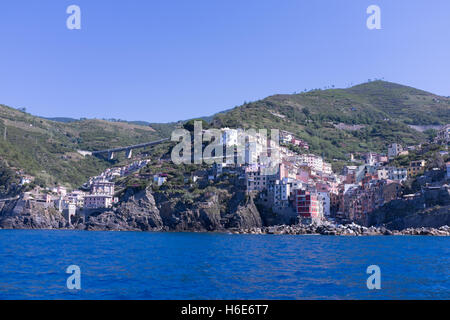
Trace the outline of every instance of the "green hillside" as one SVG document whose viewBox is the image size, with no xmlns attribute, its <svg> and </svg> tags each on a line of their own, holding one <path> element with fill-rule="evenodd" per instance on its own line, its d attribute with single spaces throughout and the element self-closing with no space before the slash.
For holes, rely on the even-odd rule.
<svg viewBox="0 0 450 320">
<path fill-rule="evenodd" d="M 54 121 L 33 116 L 24 112 L 0 104 L 0 160 L 4 160 L 9 167 L 22 170 L 26 173 L 38 177 L 40 181 L 45 181 L 48 185 L 57 182 L 69 184 L 76 186 L 82 184 L 90 176 L 97 174 L 106 168 L 112 166 L 111 162 L 93 157 L 84 157 L 77 153 L 77 150 L 99 150 L 155 140 L 167 136 L 174 124 L 158 124 L 156 129 L 148 125 L 141 125 L 124 122 L 113 122 L 102 120 L 82 120 L 66 122 Z"/>
<path fill-rule="evenodd" d="M 422 133 L 413 129 L 408 125 L 439 125 L 450 123 L 450 99 L 409 87 L 382 81 L 375 81 L 344 89 L 317 90 L 291 95 L 276 95 L 207 117 L 214 127 L 235 127 L 265 129 L 275 128 L 290 131 L 309 143 L 313 153 L 323 155 L 329 160 L 347 160 L 349 153 L 369 151 L 386 152 L 387 145 L 394 142 L 410 145 L 425 142 L 431 137 L 429 132 Z M 181 123 L 158 124 L 142 121 L 135 122 L 96 120 L 81 120 L 62 118 L 44 119 L 0 104 L 0 161 L 3 168 L 21 169 L 26 173 L 38 177 L 41 183 L 52 184 L 57 182 L 79 186 L 90 176 L 95 175 L 114 164 L 104 159 L 81 156 L 76 150 L 85 150 L 92 151 L 156 140 L 163 137 L 169 137 L 172 130 Z M 122 161 L 119 156 L 115 163 Z M 12 179 L 9 173 L 4 176 Z"/>
<path fill-rule="evenodd" d="M 450 99 L 405 86 L 383 81 L 375 81 L 344 89 L 316 90 L 299 94 L 287 95 L 275 95 L 259 101 L 249 103 L 236 108 L 225 114 L 216 115 L 213 121 L 214 126 L 219 127 L 225 126 L 261 129 L 277 128 L 293 132 L 309 143 L 313 152 L 324 155 L 327 159 L 347 159 L 348 153 L 354 152 L 373 151 L 386 152 L 387 145 L 394 142 L 398 142 L 405 145 L 416 144 L 427 141 L 428 136 L 409 127 L 408 125 L 436 125 L 450 123 Z"/>
</svg>

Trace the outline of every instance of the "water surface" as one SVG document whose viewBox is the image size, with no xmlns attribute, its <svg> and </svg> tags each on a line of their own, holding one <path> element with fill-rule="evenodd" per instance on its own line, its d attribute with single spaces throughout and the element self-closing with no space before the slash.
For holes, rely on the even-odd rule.
<svg viewBox="0 0 450 320">
<path fill-rule="evenodd" d="M 450 299 L 450 239 L 443 237 L 388 237 L 384 236 L 374 237 L 294 236 L 282 235 L 237 235 L 193 233 L 100 232 L 64 231 L 0 230 L 0 299 Z M 65 269 L 72 264 L 81 267 L 81 291 L 67 290 Z M 370 265 L 378 265 L 381 269 L 381 290 L 368 290 L 366 268 Z"/>
</svg>

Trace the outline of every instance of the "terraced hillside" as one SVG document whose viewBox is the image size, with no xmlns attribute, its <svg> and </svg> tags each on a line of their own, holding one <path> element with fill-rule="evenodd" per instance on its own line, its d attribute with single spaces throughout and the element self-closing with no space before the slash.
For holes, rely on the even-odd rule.
<svg viewBox="0 0 450 320">
<path fill-rule="evenodd" d="M 345 89 L 316 90 L 299 94 L 285 95 L 275 95 L 262 100 L 245 104 L 226 113 L 217 115 L 213 120 L 213 124 L 218 127 L 268 128 L 278 128 L 293 132 L 308 142 L 313 152 L 324 155 L 327 159 L 348 159 L 348 153 L 369 150 L 386 152 L 387 145 L 394 142 L 398 142 L 407 145 L 425 142 L 429 137 L 426 132 L 422 133 L 413 129 L 408 125 L 439 125 L 450 123 L 450 99 L 420 90 L 398 84 L 382 81 L 374 81 Z"/>
<path fill-rule="evenodd" d="M 101 120 L 88 120 L 64 122 L 40 118 L 0 104 L 0 158 L 9 167 L 20 169 L 27 173 L 35 176 L 49 184 L 57 182 L 66 183 L 73 185 L 78 185 L 84 182 L 87 177 L 97 174 L 107 167 L 112 166 L 110 162 L 92 157 L 84 157 L 77 153 L 77 150 L 97 150 L 151 141 L 167 136 L 168 129 L 175 124 L 158 124 L 156 129 L 148 125 L 141 125 L 124 122 L 113 122 Z"/>
<path fill-rule="evenodd" d="M 450 98 L 435 95 L 424 91 L 393 83 L 382 81 L 375 81 L 344 89 L 317 90 L 291 95 L 275 95 L 259 101 L 249 103 L 205 118 L 216 127 L 230 127 L 278 129 L 290 131 L 309 143 L 312 152 L 323 156 L 330 160 L 347 161 L 349 153 L 369 151 L 386 152 L 387 145 L 394 142 L 410 145 L 428 141 L 432 133 L 428 131 L 421 132 L 410 127 L 414 125 L 419 126 L 442 125 L 450 122 Z M 21 169 L 26 173 L 36 176 L 44 184 L 64 183 L 76 186 L 82 183 L 90 176 L 97 174 L 107 167 L 112 166 L 111 162 L 93 157 L 82 157 L 76 150 L 98 150 L 146 142 L 170 136 L 171 131 L 180 123 L 154 124 L 143 121 L 133 122 L 94 120 L 79 120 L 67 118 L 44 119 L 0 104 L 0 166 L 15 169 Z"/>
</svg>

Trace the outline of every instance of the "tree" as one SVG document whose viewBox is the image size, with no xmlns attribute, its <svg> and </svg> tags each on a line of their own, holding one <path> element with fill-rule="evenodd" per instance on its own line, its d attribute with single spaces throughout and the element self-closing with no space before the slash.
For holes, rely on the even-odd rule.
<svg viewBox="0 0 450 320">
<path fill-rule="evenodd" d="M 302 110 L 306 117 L 309 117 L 311 113 L 310 112 L 309 108 L 306 107 L 302 109 Z"/>
<path fill-rule="evenodd" d="M 200 121 L 203 129 L 208 129 L 210 125 L 209 124 L 209 123 L 202 119 L 194 119 L 187 121 L 183 126 L 183 128 L 189 131 L 193 132 L 194 130 L 195 121 Z"/>
<path fill-rule="evenodd" d="M 446 165 L 445 164 L 443 157 L 441 156 L 439 152 L 435 152 L 428 162 L 427 167 L 428 170 L 430 170 L 434 168 L 437 168 L 444 169 Z"/>
</svg>

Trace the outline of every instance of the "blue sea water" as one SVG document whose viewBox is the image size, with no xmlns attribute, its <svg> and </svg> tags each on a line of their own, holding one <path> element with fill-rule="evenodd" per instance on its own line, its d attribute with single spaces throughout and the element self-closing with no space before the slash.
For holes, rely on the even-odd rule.
<svg viewBox="0 0 450 320">
<path fill-rule="evenodd" d="M 450 299 L 450 238 L 438 237 L 364 237 L 241 235 L 190 233 L 102 232 L 66 231 L 0 230 L 0 299 Z M 71 275 L 64 273 L 69 265 L 78 265 L 81 270 L 81 290 L 69 290 L 66 286 L 66 280 Z M 366 283 L 368 276 L 366 270 L 369 265 L 378 265 L 381 270 L 381 290 L 368 290 Z"/>
</svg>

